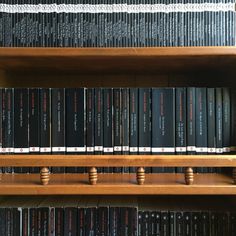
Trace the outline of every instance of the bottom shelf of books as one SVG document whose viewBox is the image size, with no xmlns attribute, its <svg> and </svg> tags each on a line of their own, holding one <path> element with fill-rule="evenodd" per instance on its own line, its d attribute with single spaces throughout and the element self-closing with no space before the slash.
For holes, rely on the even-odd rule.
<svg viewBox="0 0 236 236">
<path fill-rule="evenodd" d="M 0 183 L 0 194 L 3 195 L 73 195 L 77 194 L 82 195 L 156 195 L 191 195 L 195 194 L 199 195 L 203 195 L 207 194 L 212 195 L 236 195 L 236 185 L 233 185 L 232 177 L 224 174 L 195 174 L 195 182 L 191 185 L 186 185 L 185 182 L 184 175 L 182 174 L 165 173 L 161 174 L 146 174 L 145 183 L 141 186 L 136 183 L 136 174 L 114 174 L 98 174 L 99 180 L 96 185 L 90 185 L 89 183 L 87 174 L 51 174 L 50 183 L 47 185 L 41 185 L 40 182 L 39 174 L 4 174 L 0 175 L 1 178 Z"/>
</svg>

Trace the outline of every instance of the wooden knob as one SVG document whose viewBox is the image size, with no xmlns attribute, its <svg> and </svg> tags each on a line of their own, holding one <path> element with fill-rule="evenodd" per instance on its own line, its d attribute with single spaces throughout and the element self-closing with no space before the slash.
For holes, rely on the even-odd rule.
<svg viewBox="0 0 236 236">
<path fill-rule="evenodd" d="M 96 184 L 98 179 L 97 168 L 93 167 L 89 169 L 89 182 L 91 185 L 95 185 Z"/>
<path fill-rule="evenodd" d="M 194 176 L 193 169 L 189 167 L 187 169 L 186 167 L 185 174 L 185 181 L 187 185 L 189 185 L 193 184 L 194 178 Z"/>
<path fill-rule="evenodd" d="M 43 167 L 42 169 L 41 167 L 40 173 L 40 177 L 41 183 L 42 185 L 46 185 L 48 184 L 50 179 L 50 175 L 49 168 L 45 167 Z"/>
<path fill-rule="evenodd" d="M 236 184 L 236 168 L 233 168 L 233 172 L 232 175 L 233 179 L 233 183 Z"/>
<path fill-rule="evenodd" d="M 137 170 L 137 182 L 139 185 L 143 185 L 145 181 L 145 169 L 143 167 L 139 167 Z"/>
</svg>

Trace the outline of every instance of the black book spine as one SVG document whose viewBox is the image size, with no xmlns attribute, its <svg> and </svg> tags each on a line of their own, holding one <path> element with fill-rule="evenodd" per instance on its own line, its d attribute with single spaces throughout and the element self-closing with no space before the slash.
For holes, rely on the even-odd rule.
<svg viewBox="0 0 236 236">
<path fill-rule="evenodd" d="M 183 226 L 183 213 L 181 212 L 176 212 L 175 216 L 176 218 L 176 236 L 181 236 L 185 235 L 183 233 L 184 224 Z"/>
<path fill-rule="evenodd" d="M 100 220 L 98 216 L 97 218 L 97 209 L 94 207 L 88 207 L 90 208 L 86 208 L 85 213 L 85 235 L 97 235 L 97 225 L 99 224 L 99 220 Z"/>
<path fill-rule="evenodd" d="M 62 208 L 55 208 L 55 235 L 60 236 L 64 236 L 64 209 Z"/>
<path fill-rule="evenodd" d="M 103 120 L 104 124 L 103 125 L 104 131 L 103 139 L 104 137 L 103 143 L 104 141 L 104 155 L 112 155 L 113 153 L 113 89 L 111 88 L 104 88 L 103 93 L 103 110 L 104 108 L 103 115 L 104 115 Z M 113 167 L 107 167 L 109 168 L 104 168 L 104 172 L 106 173 L 108 172 L 112 172 Z"/>
<path fill-rule="evenodd" d="M 231 123 L 230 130 L 231 128 L 230 139 L 230 150 L 233 154 L 234 153 L 236 152 L 236 89 L 231 89 L 230 92 L 231 108 L 230 107 L 231 112 L 230 121 L 231 119 Z"/>
<path fill-rule="evenodd" d="M 119 234 L 119 228 L 120 212 L 120 208 L 118 207 L 109 207 L 109 232 L 111 236 L 118 236 Z"/>
<path fill-rule="evenodd" d="M 129 153 L 129 89 L 127 88 L 122 88 L 122 122 L 121 120 L 122 126 L 122 133 L 121 131 L 122 137 L 122 154 L 124 155 L 128 155 Z M 125 173 L 129 173 L 129 168 L 127 167 L 123 167 L 123 172 Z"/>
<path fill-rule="evenodd" d="M 159 155 L 168 154 L 175 154 L 175 90 L 172 88 L 156 88 L 152 90 L 152 130 L 156 132 L 152 132 L 152 154 L 161 154 Z M 157 168 L 153 168 L 153 172 L 158 172 L 162 171 L 170 172 L 174 172 L 174 168 L 167 168 L 163 169 Z"/>
<path fill-rule="evenodd" d="M 114 99 L 113 97 L 114 119 L 114 154 L 116 155 L 120 155 L 122 152 L 122 146 L 121 121 L 121 103 L 122 105 L 121 89 L 119 88 L 114 88 L 113 93 Z M 113 170 L 113 172 L 117 173 L 121 173 L 122 172 L 122 168 L 120 167 L 115 167 Z"/>
<path fill-rule="evenodd" d="M 95 95 L 94 99 L 95 103 L 95 130 L 94 134 L 95 138 L 94 142 L 95 144 L 94 150 L 96 155 L 99 155 L 103 154 L 103 115 L 103 89 L 101 88 L 95 88 Z M 102 172 L 102 168 L 98 168 L 98 172 Z"/>
<path fill-rule="evenodd" d="M 29 233 L 31 234 L 28 234 L 34 236 L 37 235 L 37 209 L 35 208 L 30 208 L 29 213 Z"/>
<path fill-rule="evenodd" d="M 211 235 L 216 235 L 214 236 L 218 235 L 217 231 L 218 219 L 218 214 L 215 212 L 211 212 L 210 215 L 210 231 Z"/>
<path fill-rule="evenodd" d="M 120 211 L 120 232 L 122 236 L 129 236 L 129 226 L 130 228 L 129 221 L 129 208 L 127 207 L 122 207 Z"/>
<path fill-rule="evenodd" d="M 196 97 L 195 95 L 196 89 L 192 87 L 188 87 L 190 88 L 187 88 L 187 153 L 190 154 L 195 154 L 196 150 L 196 121 L 195 117 L 196 101 Z"/>
<path fill-rule="evenodd" d="M 86 98 L 86 129 L 86 143 L 87 149 L 86 147 L 87 153 L 88 154 L 93 154 L 94 152 L 94 109 L 95 111 L 94 102 L 94 88 L 89 88 L 87 89 Z"/>
<path fill-rule="evenodd" d="M 176 88 L 176 116 L 175 114 L 176 122 L 176 148 L 175 146 L 176 154 L 178 155 L 182 155 L 186 154 L 186 118 L 187 114 L 186 103 L 186 88 Z M 176 169 L 177 173 L 181 173 L 183 172 L 183 168 L 179 167 Z"/>
<path fill-rule="evenodd" d="M 109 236 L 109 225 L 108 221 L 109 223 L 108 211 L 108 207 L 99 207 L 97 211 L 98 211 L 98 218 L 97 235 L 104 236 Z"/>
<path fill-rule="evenodd" d="M 37 208 L 37 216 L 36 223 L 36 227 L 37 231 L 36 229 L 36 235 L 41 235 L 42 233 L 42 223 L 41 225 L 42 219 L 42 208 Z"/>
<path fill-rule="evenodd" d="M 6 234 L 4 235 L 8 236 L 12 236 L 13 234 L 13 212 L 12 208 L 6 208 L 6 222 L 5 220 L 6 224 L 5 229 Z"/>
<path fill-rule="evenodd" d="M 67 236 L 71 235 L 72 236 L 76 236 L 77 234 L 77 225 L 78 209 L 74 207 L 66 207 L 64 211 L 64 235 Z"/>
<path fill-rule="evenodd" d="M 143 236 L 143 220 L 142 211 L 139 211 L 138 214 L 138 236 Z"/>
<path fill-rule="evenodd" d="M 131 236 L 137 236 L 138 232 L 137 225 L 138 211 L 137 207 L 130 207 L 129 210 L 129 224 L 128 235 Z"/>
<path fill-rule="evenodd" d="M 14 153 L 17 154 L 25 154 L 29 153 L 29 147 L 28 126 L 29 122 L 28 117 L 29 94 L 29 90 L 25 88 L 15 88 L 14 91 Z M 23 167 L 25 168 L 19 167 L 15 168 L 15 173 L 27 173 L 29 170 L 29 168 Z"/>
<path fill-rule="evenodd" d="M 83 208 L 78 208 L 78 235 L 81 236 L 85 236 L 85 209 Z"/>
<path fill-rule="evenodd" d="M 51 222 L 50 223 L 49 212 L 49 208 L 47 207 L 43 207 L 45 208 L 41 208 L 41 215 L 42 213 L 41 219 L 42 219 L 40 223 L 41 223 L 41 235 L 45 236 L 49 236 L 49 231 L 50 233 L 49 229 Z"/>
<path fill-rule="evenodd" d="M 23 208 L 22 211 L 22 236 L 28 236 L 29 234 L 29 226 L 28 228 L 29 224 L 29 209 L 27 208 Z"/>
<path fill-rule="evenodd" d="M 45 88 L 41 88 L 40 91 L 40 153 L 43 154 L 51 154 L 51 89 Z"/>
<path fill-rule="evenodd" d="M 6 209 L 2 207 L 0 209 L 0 235 L 5 236 L 6 234 Z M 25 236 L 24 233 L 23 236 Z"/>
<path fill-rule="evenodd" d="M 169 235 L 172 236 L 176 236 L 176 223 L 175 212 L 169 212 Z"/>
<path fill-rule="evenodd" d="M 230 89 L 228 88 L 222 88 L 223 98 L 223 126 L 222 124 L 223 130 L 223 152 L 225 153 L 229 153 L 230 151 L 230 116 Z"/>
<path fill-rule="evenodd" d="M 146 155 L 151 153 L 151 126 L 151 98 L 152 100 L 151 93 L 151 89 L 149 88 L 140 88 L 139 91 L 139 154 L 142 155 Z M 145 168 L 146 172 L 149 173 L 151 172 L 151 168 Z"/>
<path fill-rule="evenodd" d="M 209 212 L 202 212 L 201 215 L 201 236 L 206 236 L 210 235 L 210 223 Z"/>
<path fill-rule="evenodd" d="M 196 88 L 196 150 L 197 154 L 207 154 L 207 118 L 206 99 L 206 88 Z M 206 168 L 197 168 L 197 171 L 200 172 L 206 172 Z"/>
<path fill-rule="evenodd" d="M 84 115 L 85 109 L 85 92 L 84 88 L 70 88 L 66 89 L 66 144 L 66 148 L 67 154 L 85 154 L 86 150 L 85 143 L 85 134 L 84 130 L 85 124 L 85 119 Z M 84 168 L 70 167 L 66 169 L 68 173 L 84 172 Z"/>
<path fill-rule="evenodd" d="M 53 88 L 51 91 L 51 116 L 52 122 L 51 120 L 52 132 L 52 141 L 51 139 L 52 145 L 52 153 L 55 154 L 65 154 L 66 149 L 65 140 L 65 89 L 63 88 Z M 53 173 L 63 173 L 65 172 L 65 168 L 63 167 L 53 167 L 52 170 Z"/>
<path fill-rule="evenodd" d="M 162 212 L 161 213 L 161 236 L 169 236 L 170 234 L 170 226 L 169 222 L 170 224 L 169 217 L 169 212 L 165 211 L 164 211 Z"/>
<path fill-rule="evenodd" d="M 39 115 L 40 108 L 40 104 L 39 89 L 37 88 L 31 88 L 33 89 L 29 89 L 29 150 L 30 154 L 38 154 L 40 150 L 40 117 L 39 119 L 40 113 Z M 39 172 L 39 168 L 35 167 L 31 168 L 30 167 L 30 172 L 34 173 L 38 173 Z"/>
<path fill-rule="evenodd" d="M 202 226 L 201 221 L 201 216 L 200 212 L 193 212 L 192 215 L 192 236 L 200 236 L 202 235 L 201 226 Z"/>
<path fill-rule="evenodd" d="M 215 89 L 216 99 L 216 133 L 216 153 L 219 154 L 223 153 L 223 129 L 222 125 L 223 125 L 222 113 L 223 109 L 222 102 L 222 90 L 221 88 L 217 88 Z"/>
<path fill-rule="evenodd" d="M 233 213 L 230 213 L 229 220 L 229 236 L 233 236 L 236 235 L 236 216 L 235 212 L 231 212 Z"/>
<path fill-rule="evenodd" d="M 191 231 L 192 233 L 192 216 L 191 212 L 184 212 L 183 215 L 183 233 L 184 231 L 183 235 L 186 236 L 192 236 Z"/>
</svg>

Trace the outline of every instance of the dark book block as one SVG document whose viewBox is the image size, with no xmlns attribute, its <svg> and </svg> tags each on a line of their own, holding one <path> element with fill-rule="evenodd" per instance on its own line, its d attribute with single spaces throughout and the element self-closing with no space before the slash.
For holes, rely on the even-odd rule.
<svg viewBox="0 0 236 236">
<path fill-rule="evenodd" d="M 165 211 L 161 212 L 161 234 L 159 235 L 164 236 L 169 236 L 170 234 L 170 221 L 169 212 Z"/>
<path fill-rule="evenodd" d="M 191 235 L 192 229 L 192 214 L 189 212 L 184 212 L 183 215 L 183 233 L 184 231 L 183 235 L 186 236 L 191 236 L 192 234 Z"/>
<path fill-rule="evenodd" d="M 120 232 L 119 226 L 120 228 L 120 209 L 119 207 L 115 207 L 111 206 L 113 207 L 109 207 L 109 232 L 111 236 L 118 236 Z"/>
<path fill-rule="evenodd" d="M 55 208 L 55 235 L 60 236 L 64 236 L 64 209 L 62 208 Z"/>
<path fill-rule="evenodd" d="M 181 212 L 176 212 L 175 216 L 176 220 L 176 236 L 180 236 L 184 235 L 183 232 L 184 225 L 183 224 L 183 213 Z"/>
<path fill-rule="evenodd" d="M 108 207 L 99 207 L 97 211 L 98 217 L 97 233 L 95 234 L 102 236 L 109 236 L 109 211 Z"/>
<path fill-rule="evenodd" d="M 202 232 L 201 228 L 202 230 L 201 225 L 202 227 L 201 218 L 201 213 L 199 212 L 193 212 L 192 215 L 192 236 L 202 236 Z"/>
<path fill-rule="evenodd" d="M 65 89 L 63 88 L 53 88 L 51 91 L 51 137 L 52 153 L 56 155 L 57 154 L 65 154 L 66 149 L 65 138 Z M 52 172 L 55 173 L 63 173 L 65 172 L 65 168 L 63 167 L 52 167 Z"/>
<path fill-rule="evenodd" d="M 76 236 L 77 234 L 77 223 L 78 209 L 75 207 L 66 207 L 64 210 L 64 236 Z"/>
<path fill-rule="evenodd" d="M 230 92 L 231 108 L 230 107 L 231 112 L 230 121 L 231 119 L 230 131 L 231 129 L 230 138 L 230 149 L 232 153 L 235 153 L 236 151 L 236 89 L 231 89 Z"/>
<path fill-rule="evenodd" d="M 29 112 L 28 114 L 29 106 L 29 90 L 26 88 L 15 88 L 14 91 L 14 153 L 17 154 L 24 154 L 29 153 L 29 135 L 28 137 L 29 132 L 28 128 L 29 122 L 28 118 Z M 29 168 L 23 167 L 25 168 L 19 167 L 17 167 L 14 169 L 16 173 L 27 173 L 29 170 Z"/>
</svg>

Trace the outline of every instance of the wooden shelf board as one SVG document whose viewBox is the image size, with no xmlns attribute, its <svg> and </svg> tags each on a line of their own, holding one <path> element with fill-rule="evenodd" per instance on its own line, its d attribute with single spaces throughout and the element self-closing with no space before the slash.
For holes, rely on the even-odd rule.
<svg viewBox="0 0 236 236">
<path fill-rule="evenodd" d="M 140 167 L 153 167 L 157 166 L 164 167 L 236 167 L 236 155 L 25 155 L 0 155 L 0 166 L 4 167 L 7 166 L 21 166 L 30 167 L 65 166 L 69 166 L 102 167 L 108 167 L 106 166 L 115 167 L 129 166 Z"/>
<path fill-rule="evenodd" d="M 12 175 L 8 174 L 2 174 L 0 184 L 0 195 L 79 195 L 156 195 L 236 195 L 236 186 L 232 184 L 232 179 L 227 176 L 219 174 L 196 174 L 194 184 L 189 186 L 185 185 L 184 180 L 184 175 L 180 174 L 146 174 L 146 182 L 144 185 L 140 186 L 136 184 L 136 178 L 135 174 L 125 174 L 121 175 L 117 174 L 100 174 L 97 185 L 88 185 L 88 178 L 87 174 L 52 174 L 49 185 L 45 186 L 40 185 L 39 176 L 38 174 L 16 174 Z"/>
<path fill-rule="evenodd" d="M 29 70 L 34 70 L 58 73 L 64 72 L 69 73 L 75 72 L 88 73 L 117 73 L 132 72 L 145 73 L 147 72 L 152 73 L 174 71 L 184 71 L 203 70 L 225 70 L 230 68 L 232 69 L 236 64 L 236 47 L 155 47 L 153 48 L 0 48 L 0 69 L 11 71 L 25 72 Z"/>
</svg>

